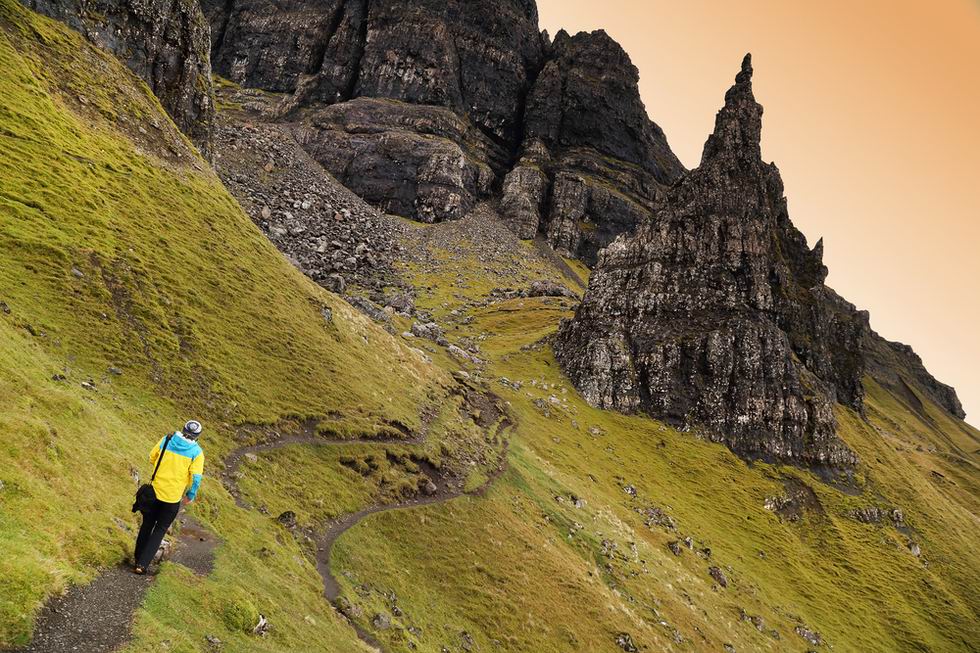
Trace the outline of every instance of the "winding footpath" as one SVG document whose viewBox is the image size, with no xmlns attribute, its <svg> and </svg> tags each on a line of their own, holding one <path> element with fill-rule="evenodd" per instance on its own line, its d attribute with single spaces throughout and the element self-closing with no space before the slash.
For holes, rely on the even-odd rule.
<svg viewBox="0 0 980 653">
<path fill-rule="evenodd" d="M 433 494 L 402 501 L 371 506 L 333 521 L 317 536 L 316 567 L 324 586 L 323 597 L 337 609 L 337 602 L 341 595 L 340 583 L 333 572 L 330 559 L 333 546 L 342 535 L 367 517 L 379 513 L 417 508 L 447 502 L 465 495 L 481 497 L 507 469 L 508 440 L 502 440 L 503 432 L 513 426 L 513 422 L 502 414 L 500 419 L 492 426 L 495 430 L 492 441 L 503 444 L 498 465 L 480 486 L 467 492 L 447 478 L 434 468 L 427 468 L 426 472 L 437 486 L 437 490 Z M 335 439 L 314 435 L 315 430 L 307 426 L 305 434 L 282 437 L 276 440 L 242 447 L 233 451 L 225 458 L 226 466 L 223 481 L 239 507 L 246 509 L 252 508 L 242 497 L 237 482 L 240 467 L 247 454 L 257 454 L 291 446 L 325 446 L 329 447 L 359 445 L 418 445 L 423 443 L 428 435 L 428 429 L 434 414 L 427 411 L 423 416 L 423 427 L 420 434 L 410 439 L 388 438 Z M 338 609 L 364 643 L 379 651 L 384 651 L 383 646 L 373 635 Z"/>
<path fill-rule="evenodd" d="M 86 653 L 109 653 L 129 642 L 135 613 L 155 579 L 155 571 L 143 576 L 132 573 L 129 566 L 121 564 L 106 569 L 89 584 L 72 586 L 63 595 L 50 599 L 40 613 L 31 644 L 14 653 L 62 653 L 76 651 Z M 324 583 L 324 598 L 335 606 L 341 595 L 341 587 L 331 568 L 330 558 L 332 549 L 339 537 L 368 516 L 384 512 L 409 509 L 446 502 L 465 495 L 478 496 L 483 494 L 506 469 L 508 441 L 502 438 L 504 432 L 514 424 L 501 412 L 498 420 L 485 428 L 493 428 L 492 441 L 501 445 L 499 464 L 480 487 L 466 493 L 458 479 L 451 478 L 432 466 L 425 466 L 425 472 L 438 487 L 433 494 L 407 500 L 371 506 L 331 522 L 317 537 L 316 568 Z M 242 497 L 237 483 L 240 467 L 248 454 L 257 454 L 292 446 L 364 446 L 419 445 L 425 442 L 435 412 L 425 410 L 421 432 L 414 437 L 388 438 L 333 439 L 317 435 L 314 422 L 303 424 L 298 434 L 278 437 L 274 440 L 237 448 L 226 456 L 222 482 L 241 509 L 253 509 Z M 209 575 L 214 566 L 214 550 L 219 542 L 217 536 L 183 511 L 178 518 L 180 528 L 168 560 L 186 567 L 202 578 Z M 363 642 L 381 652 L 385 649 L 363 626 L 343 615 Z"/>
</svg>

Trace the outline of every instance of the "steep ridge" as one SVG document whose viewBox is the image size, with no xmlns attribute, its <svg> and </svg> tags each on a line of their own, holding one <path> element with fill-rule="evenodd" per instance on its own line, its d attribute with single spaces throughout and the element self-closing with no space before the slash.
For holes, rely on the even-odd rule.
<svg viewBox="0 0 980 653">
<path fill-rule="evenodd" d="M 120 57 L 134 73 L 148 84 L 179 128 L 191 138 L 206 156 L 210 154 L 214 111 L 209 46 L 210 42 L 207 23 L 196 0 L 154 0 L 146 1 L 124 0 L 99 0 L 93 3 L 82 0 L 22 0 L 25 5 L 38 12 L 62 21 L 83 34 L 92 42 Z"/>
<path fill-rule="evenodd" d="M 602 253 L 581 306 L 559 332 L 555 351 L 564 369 L 591 404 L 630 412 L 642 411 L 675 423 L 706 426 L 711 436 L 747 457 L 835 468 L 852 466 L 857 459 L 836 436 L 835 402 L 862 412 L 867 352 L 884 347 L 903 357 L 909 354 L 882 343 L 869 327 L 868 314 L 855 309 L 823 284 L 828 272 L 822 262 L 823 241 L 810 250 L 804 237 L 789 221 L 779 170 L 761 159 L 762 107 L 753 98 L 751 57 L 747 55 L 704 148 L 701 165 L 668 191 L 664 208 L 632 235 L 622 237 Z M 957 417 L 963 417 L 957 403 L 920 366 L 907 377 Z M 904 373 L 885 364 L 893 377 Z"/>
<path fill-rule="evenodd" d="M 557 251 L 593 264 L 599 250 L 620 233 L 631 231 L 660 205 L 663 190 L 685 170 L 671 150 L 661 129 L 648 118 L 638 90 L 639 73 L 622 48 L 603 31 L 573 35 L 560 31 L 550 49 L 548 59 L 529 96 L 524 118 L 524 138 L 518 163 L 504 181 L 500 210 L 511 228 L 522 238 L 533 238 L 540 230 Z"/>
</svg>

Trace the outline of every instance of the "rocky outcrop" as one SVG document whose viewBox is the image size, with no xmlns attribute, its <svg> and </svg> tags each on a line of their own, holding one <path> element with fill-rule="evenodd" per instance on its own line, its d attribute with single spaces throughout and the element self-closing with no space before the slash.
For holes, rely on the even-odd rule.
<svg viewBox="0 0 980 653">
<path fill-rule="evenodd" d="M 903 397 L 913 410 L 923 412 L 923 398 L 929 399 L 958 419 L 964 419 L 966 414 L 954 388 L 939 381 L 926 369 L 921 358 L 906 344 L 889 341 L 872 331 L 865 341 L 863 350 L 867 361 L 868 372 L 875 380 L 898 396 Z"/>
<path fill-rule="evenodd" d="M 306 0 L 206 0 L 204 6 L 214 34 L 212 56 L 216 72 L 244 85 L 291 94 L 280 110 L 307 125 L 303 140 L 320 163 L 359 194 L 384 209 L 429 222 L 461 217 L 490 194 L 492 183 L 505 174 L 523 133 L 523 109 L 531 84 L 542 64 L 543 50 L 534 2 L 527 0 L 501 0 L 490 4 L 481 0 L 328 0 L 319 4 Z"/>
<path fill-rule="evenodd" d="M 385 98 L 421 105 L 441 106 L 468 117 L 493 139 L 513 146 L 521 136 L 521 109 L 532 79 L 541 65 L 542 47 L 537 28 L 537 8 L 532 0 L 502 0 L 491 3 L 480 0 L 328 0 L 316 3 L 305 0 L 205 0 L 204 6 L 213 31 L 213 61 L 216 72 L 246 86 L 291 93 L 301 89 L 306 102 L 336 103 L 359 97 Z"/>
<path fill-rule="evenodd" d="M 531 238 L 541 230 L 556 250 L 594 264 L 599 250 L 618 234 L 632 230 L 662 204 L 663 190 L 685 172 L 659 127 L 649 119 L 638 92 L 639 73 L 624 50 L 603 31 L 570 35 L 561 31 L 550 48 L 548 59 L 528 98 L 525 115 L 524 138 L 518 163 L 504 182 L 501 213 L 514 231 L 522 238 Z"/>
<path fill-rule="evenodd" d="M 287 94 L 279 113 L 304 124 L 303 143 L 320 163 L 364 198 L 383 209 L 428 222 L 460 218 L 502 188 L 501 215 L 522 239 L 544 233 L 558 251 L 594 262 L 598 251 L 618 234 L 632 229 L 660 204 L 663 189 L 684 172 L 660 129 L 649 120 L 639 96 L 638 72 L 620 46 L 603 32 L 558 35 L 554 43 L 538 32 L 536 6 L 532 0 L 424 0 L 328 0 L 319 4 L 303 0 L 205 0 L 204 7 L 214 33 L 212 55 L 215 72 L 241 84 Z"/>
<path fill-rule="evenodd" d="M 300 140 L 306 150 L 336 178 L 367 201 L 390 213 L 411 217 L 429 223 L 462 217 L 474 207 L 479 198 L 489 196 L 495 175 L 491 163 L 495 158 L 495 147 L 471 122 L 446 108 L 415 105 L 383 99 L 360 98 L 347 102 L 308 110 L 298 131 Z"/>
<path fill-rule="evenodd" d="M 631 237 L 622 236 L 601 254 L 584 300 L 573 319 L 562 325 L 555 350 L 564 369 L 592 404 L 627 411 L 643 411 L 676 423 L 699 425 L 742 456 L 819 466 L 846 467 L 857 459 L 835 435 L 835 401 L 860 409 L 863 399 L 861 342 L 869 333 L 868 318 L 823 285 L 822 243 L 810 251 L 802 234 L 789 222 L 780 174 L 774 165 L 762 163 L 760 147 L 762 107 L 753 98 L 751 60 L 747 56 L 704 149 L 701 165 L 668 191 L 663 209 Z"/>
<path fill-rule="evenodd" d="M 132 71 L 146 82 L 179 128 L 193 139 L 205 156 L 210 156 L 214 114 L 213 93 L 209 55 L 209 28 L 196 0 L 94 0 L 22 0 L 23 4 L 38 12 L 64 22 L 84 35 L 92 42 L 112 52 L 125 62 Z"/>
</svg>

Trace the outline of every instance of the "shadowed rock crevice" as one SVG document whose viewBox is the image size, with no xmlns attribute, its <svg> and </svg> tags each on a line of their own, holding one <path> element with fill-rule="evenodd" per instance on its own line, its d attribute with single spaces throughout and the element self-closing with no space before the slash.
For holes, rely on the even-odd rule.
<svg viewBox="0 0 980 653">
<path fill-rule="evenodd" d="M 311 75 L 319 73 L 322 69 L 326 57 L 328 45 L 336 34 L 345 16 L 346 2 L 337 4 L 330 19 L 328 27 L 321 36 L 319 40 L 313 46 L 310 66 L 306 70 L 306 75 Z"/>
<path fill-rule="evenodd" d="M 216 53 L 222 50 L 225 35 L 232 15 L 234 11 L 235 0 L 201 0 L 200 4 L 208 19 L 211 27 L 211 40 L 210 53 L 211 59 L 213 62 Z M 214 20 L 211 20 L 213 15 Z"/>
</svg>

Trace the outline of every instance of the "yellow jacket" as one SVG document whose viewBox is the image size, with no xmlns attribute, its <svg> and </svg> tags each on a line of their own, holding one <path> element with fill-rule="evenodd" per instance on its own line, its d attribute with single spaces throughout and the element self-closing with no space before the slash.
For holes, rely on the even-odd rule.
<svg viewBox="0 0 980 653">
<path fill-rule="evenodd" d="M 186 496 L 192 500 L 196 497 L 202 479 L 204 463 L 204 453 L 199 444 L 186 438 L 179 432 L 175 432 L 169 443 L 152 484 L 158 500 L 167 503 L 179 503 L 186 490 Z M 155 467 L 167 438 L 162 438 L 150 452 L 150 465 Z"/>
</svg>

